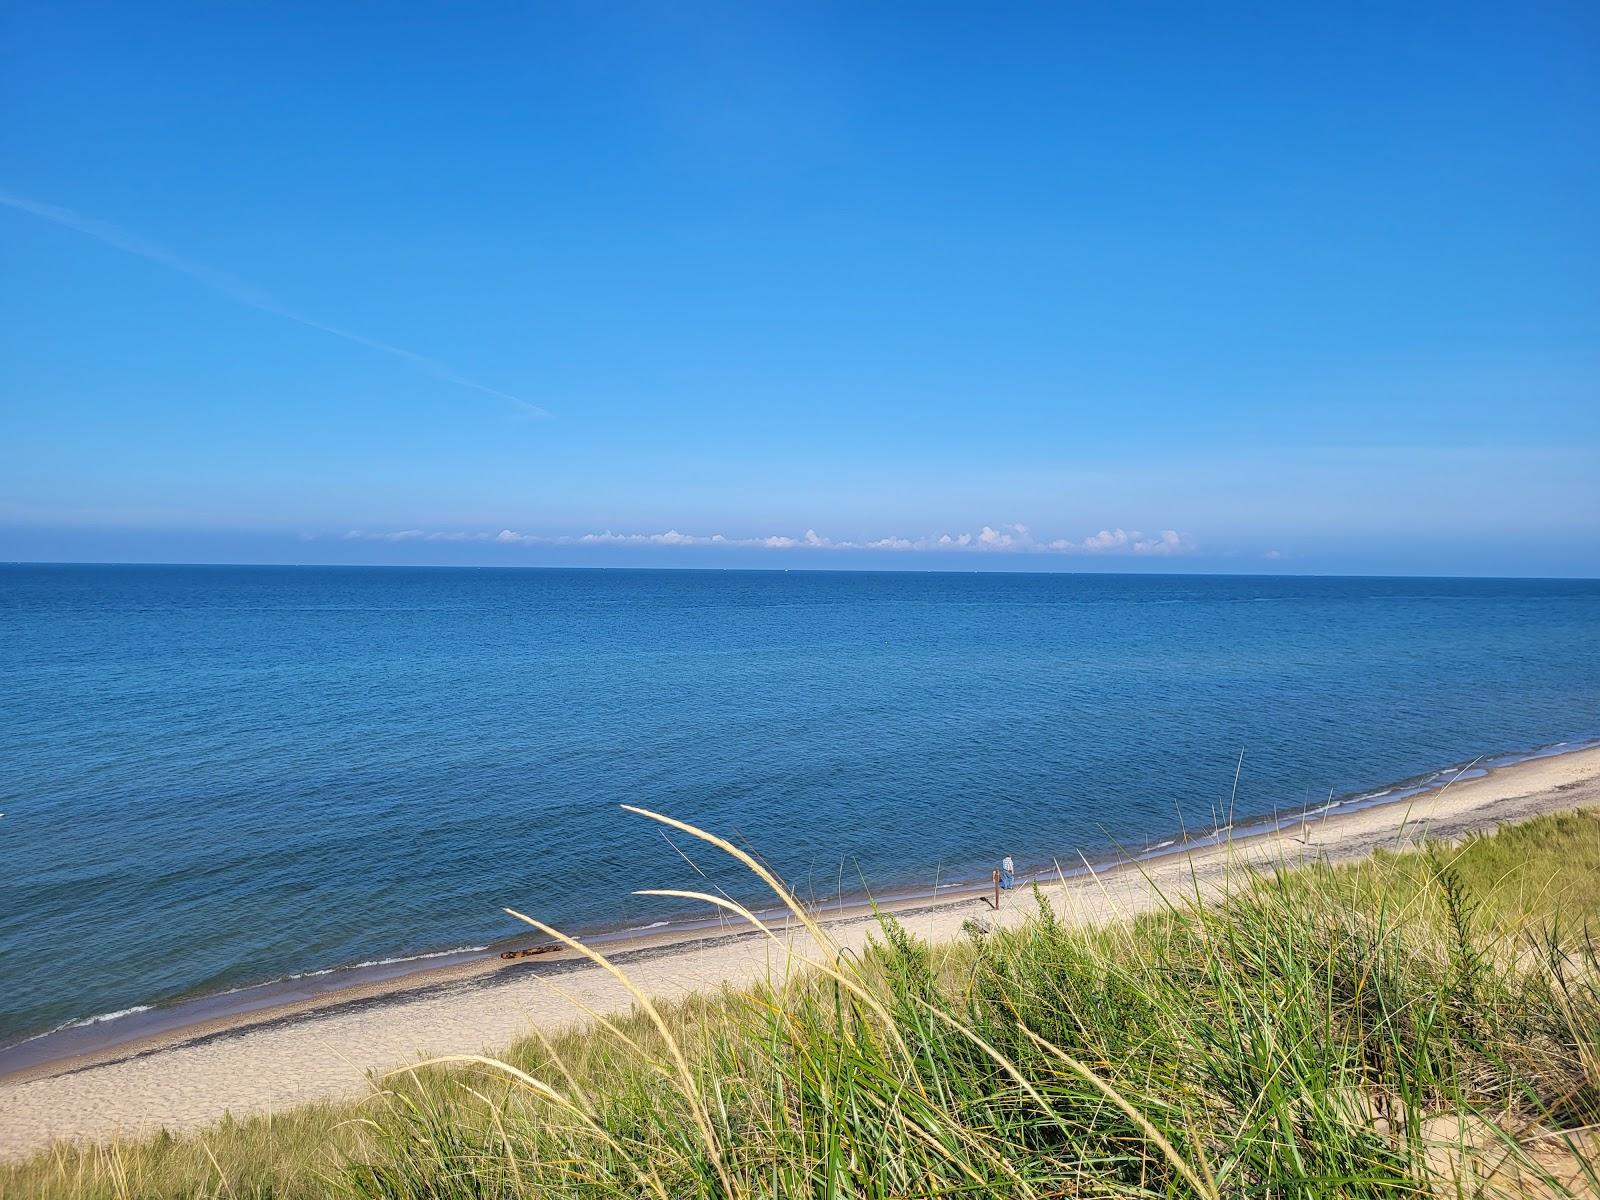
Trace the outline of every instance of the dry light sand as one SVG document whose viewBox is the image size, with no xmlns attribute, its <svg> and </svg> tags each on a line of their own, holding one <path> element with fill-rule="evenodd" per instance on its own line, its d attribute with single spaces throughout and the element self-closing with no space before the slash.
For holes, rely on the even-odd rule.
<svg viewBox="0 0 1600 1200">
<path fill-rule="evenodd" d="M 103 1139 L 205 1125 L 230 1112 L 237 1116 L 277 1110 L 308 1100 L 356 1095 L 369 1087 L 367 1075 L 427 1056 L 498 1049 L 536 1025 L 548 1030 L 583 1020 L 583 1009 L 602 1013 L 629 1007 L 629 995 L 599 968 L 565 953 L 505 966 L 479 965 L 423 976 L 398 989 L 354 991 L 295 1009 L 253 1014 L 228 1025 L 187 1030 L 151 1044 L 120 1047 L 97 1060 L 59 1064 L 0 1084 L 0 1155 L 15 1156 L 43 1147 L 54 1139 Z M 1273 833 L 1045 887 L 1054 906 L 1087 921 L 1102 921 L 1152 906 L 1157 888 L 1172 894 L 1216 886 L 1232 863 L 1350 859 L 1423 836 L 1452 838 L 1544 812 L 1600 805 L 1600 749 L 1586 749 L 1512 765 L 1405 801 L 1334 815 Z M 654 997 L 676 997 L 700 989 L 749 984 L 782 967 L 782 952 L 758 934 L 730 931 L 669 940 L 647 940 L 606 949 L 639 986 Z M 983 899 L 969 895 L 898 906 L 900 918 L 917 934 L 936 941 L 956 936 L 969 917 L 1015 925 L 1035 904 L 1029 891 L 1008 893 L 997 915 Z M 860 948 L 873 928 L 870 917 L 858 913 L 827 920 L 830 936 L 841 946 Z"/>
</svg>

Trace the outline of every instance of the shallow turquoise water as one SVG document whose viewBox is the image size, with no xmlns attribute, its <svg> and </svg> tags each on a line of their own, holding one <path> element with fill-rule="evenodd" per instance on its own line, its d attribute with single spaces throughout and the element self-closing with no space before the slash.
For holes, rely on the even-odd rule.
<svg viewBox="0 0 1600 1200">
<path fill-rule="evenodd" d="M 1487 754 L 1600 736 L 1600 582 L 968 574 L 27 566 L 0 569 L 0 1041 L 128 1007 L 325 968 L 490 942 L 518 931 L 502 904 L 571 928 L 649 924 L 678 910 L 626 894 L 636 887 L 700 882 L 656 827 L 618 811 L 624 801 L 666 811 L 744 840 L 812 895 L 905 888 L 982 875 L 1007 852 L 1025 869 L 1062 854 L 1155 842 L 1228 810 L 1240 748 L 1239 818 L 1386 784 Z M 751 897 L 747 883 L 678 839 L 714 882 Z"/>
</svg>

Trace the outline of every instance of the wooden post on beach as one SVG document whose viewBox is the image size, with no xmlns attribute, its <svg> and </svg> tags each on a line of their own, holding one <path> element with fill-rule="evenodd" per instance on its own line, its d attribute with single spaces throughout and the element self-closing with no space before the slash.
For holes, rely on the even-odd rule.
<svg viewBox="0 0 1600 1200">
<path fill-rule="evenodd" d="M 992 879 L 994 891 L 994 895 L 993 906 L 998 913 L 1000 906 L 1000 870 L 994 869 L 992 873 Z"/>
</svg>

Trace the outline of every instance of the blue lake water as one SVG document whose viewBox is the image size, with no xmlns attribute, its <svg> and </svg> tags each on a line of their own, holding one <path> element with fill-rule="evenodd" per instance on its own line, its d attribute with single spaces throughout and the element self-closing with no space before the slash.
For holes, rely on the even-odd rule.
<svg viewBox="0 0 1600 1200">
<path fill-rule="evenodd" d="M 1600 582 L 987 574 L 9 566 L 0 579 L 0 1042 L 101 1014 L 310 971 L 490 943 L 519 931 L 503 904 L 572 929 L 646 925 L 682 910 L 627 895 L 633 888 L 701 883 L 657 827 L 619 811 L 621 802 L 659 809 L 745 841 L 809 895 L 904 889 L 982 876 L 1007 852 L 1024 868 L 1209 827 L 1232 801 L 1240 819 L 1370 789 L 1477 757 L 1600 736 Z M 676 843 L 735 895 L 758 893 L 680 837 Z"/>
</svg>

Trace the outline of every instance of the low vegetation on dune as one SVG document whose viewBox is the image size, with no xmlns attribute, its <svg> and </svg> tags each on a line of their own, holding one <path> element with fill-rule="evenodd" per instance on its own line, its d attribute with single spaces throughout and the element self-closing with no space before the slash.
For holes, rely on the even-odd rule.
<svg viewBox="0 0 1600 1200">
<path fill-rule="evenodd" d="M 818 931 L 803 961 L 778 954 L 784 975 L 762 990 L 707 995 L 665 1008 L 640 1001 L 630 1017 L 511 1047 L 502 1057 L 434 1063 L 377 1080 L 370 1098 L 121 1145 L 57 1149 L 0 1171 L 6 1197 L 416 1197 L 1112 1196 L 1123 1197 L 1600 1196 L 1600 814 L 1549 816 L 1463 843 L 1382 855 L 1349 868 L 1315 866 L 1271 875 L 1239 869 L 1223 895 L 1168 896 L 1161 910 L 1109 926 L 1082 927 L 1043 903 L 1020 929 L 973 929 L 961 942 L 929 947 L 887 917 L 869 954 L 837 957 Z"/>
</svg>

